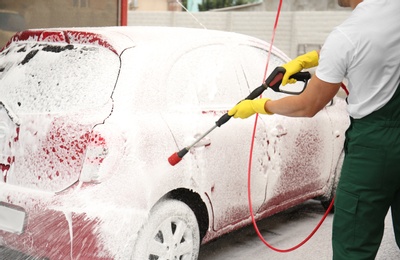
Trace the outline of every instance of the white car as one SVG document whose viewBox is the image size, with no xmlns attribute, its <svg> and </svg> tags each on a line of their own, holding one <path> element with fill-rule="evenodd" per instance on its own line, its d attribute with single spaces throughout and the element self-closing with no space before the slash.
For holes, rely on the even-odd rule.
<svg viewBox="0 0 400 260">
<path fill-rule="evenodd" d="M 207 131 L 219 118 L 262 83 L 269 47 L 266 42 L 248 36 L 227 32 L 199 29 L 156 27 L 110 27 L 106 28 L 61 28 L 24 31 L 16 34 L 0 54 L 0 245 L 32 256 L 55 259 L 197 259 L 200 245 L 227 233 L 251 223 L 248 207 L 247 189 L 248 163 L 255 117 L 246 120 L 232 119 L 202 138 L 176 166 L 169 165 L 168 158 L 175 152 L 185 147 Z M 277 115 L 260 115 L 257 125 L 251 172 L 252 205 L 257 219 L 261 219 L 313 198 L 329 201 L 332 197 L 341 166 L 344 136 L 348 123 L 344 100 L 336 98 L 313 118 L 290 118 Z M 268 72 L 290 60 L 285 54 L 273 47 Z M 276 99 L 289 95 L 267 88 L 262 96 Z M 292 91 L 305 85 L 300 82 L 286 88 Z"/>
</svg>

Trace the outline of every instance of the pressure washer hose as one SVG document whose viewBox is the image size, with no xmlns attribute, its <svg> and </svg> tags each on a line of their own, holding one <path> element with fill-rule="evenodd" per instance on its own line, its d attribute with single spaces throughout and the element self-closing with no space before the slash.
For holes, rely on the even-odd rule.
<svg viewBox="0 0 400 260">
<path fill-rule="evenodd" d="M 256 221 L 253 210 L 251 194 L 251 176 L 252 160 L 254 144 L 256 129 L 258 118 L 258 113 L 256 116 L 253 132 L 249 156 L 248 173 L 248 201 L 249 209 L 253 225 L 256 232 L 261 241 L 268 247 L 276 252 L 285 253 L 293 251 L 297 249 L 306 243 L 316 232 L 320 227 L 330 212 L 334 204 L 334 200 L 332 200 L 328 208 L 323 216 L 317 225 L 314 229 L 303 241 L 296 245 L 290 248 L 286 249 L 279 249 L 274 247 L 267 242 L 262 235 L 259 230 Z"/>
<path fill-rule="evenodd" d="M 322 224 L 331 210 L 335 201 L 333 199 L 330 205 L 320 221 L 314 229 L 303 241 L 296 245 L 290 248 L 286 249 L 279 249 L 274 247 L 267 242 L 262 235 L 259 230 L 256 221 L 253 210 L 251 195 L 251 177 L 252 159 L 254 147 L 254 143 L 257 125 L 258 119 L 259 114 L 256 114 L 252 136 L 251 140 L 251 145 L 249 154 L 248 173 L 248 199 L 249 209 L 253 225 L 256 232 L 260 240 L 268 247 L 273 250 L 281 253 L 285 253 L 293 251 L 297 249 L 306 243 L 316 232 Z M 268 55 L 266 65 L 263 81 L 264 82 L 266 77 L 271 53 L 273 44 L 281 10 L 282 0 L 280 0 L 278 7 L 275 21 Z M 260 97 L 263 95 L 261 93 Z"/>
</svg>

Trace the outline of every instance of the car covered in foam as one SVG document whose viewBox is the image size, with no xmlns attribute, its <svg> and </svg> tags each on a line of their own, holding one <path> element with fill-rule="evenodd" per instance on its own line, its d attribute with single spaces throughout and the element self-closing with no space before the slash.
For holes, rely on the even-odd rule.
<svg viewBox="0 0 400 260">
<path fill-rule="evenodd" d="M 270 45 L 262 40 L 235 33 L 198 29 L 157 27 L 107 27 L 103 28 L 66 28 L 31 30 L 16 33 L 0 53 L 0 245 L 32 256 L 53 259 L 196 259 L 200 245 L 251 223 L 248 207 L 247 188 L 248 165 L 254 120 L 231 120 L 196 143 L 178 165 L 171 166 L 167 159 L 171 154 L 196 140 L 232 107 L 262 83 Z M 313 118 L 289 118 L 276 115 L 260 115 L 256 126 L 251 173 L 252 204 L 257 219 L 264 218 L 310 199 L 318 198 L 325 202 L 332 199 L 341 165 L 344 135 L 348 120 L 343 99 L 336 98 Z M 272 48 L 268 72 L 290 59 L 276 48 Z M 262 96 L 276 99 L 288 95 L 267 89 Z"/>
</svg>

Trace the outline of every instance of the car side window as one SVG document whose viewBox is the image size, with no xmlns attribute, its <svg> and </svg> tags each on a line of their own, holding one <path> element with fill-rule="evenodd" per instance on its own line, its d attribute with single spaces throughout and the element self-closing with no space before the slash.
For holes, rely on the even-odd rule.
<svg viewBox="0 0 400 260">
<path fill-rule="evenodd" d="M 250 93 L 254 89 L 262 84 L 264 77 L 265 69 L 267 64 L 266 63 L 268 59 L 268 51 L 254 46 L 246 45 L 241 45 L 239 53 L 246 53 L 240 56 L 242 66 L 245 73 L 246 83 L 248 85 Z M 276 67 L 281 66 L 287 62 L 273 53 L 271 53 L 269 60 L 268 66 L 268 70 L 265 78 L 269 78 L 268 77 Z M 297 82 L 292 84 L 288 84 L 284 86 L 280 86 L 280 89 L 285 91 L 292 92 L 301 92 L 304 86 L 304 82 Z M 281 95 L 277 93 L 270 89 L 267 89 L 264 93 L 268 95 L 271 98 L 276 98 Z"/>
<path fill-rule="evenodd" d="M 236 55 L 229 46 L 219 44 L 215 44 L 201 47 L 186 53 L 177 60 L 172 67 L 168 81 L 168 86 L 169 90 L 167 96 L 169 106 L 182 105 L 198 105 L 203 108 L 214 108 L 217 106 L 229 107 L 236 101 L 243 97 L 242 87 L 238 78 L 242 74 L 238 70 Z"/>
<path fill-rule="evenodd" d="M 238 53 L 245 53 L 245 55 L 240 55 L 240 60 L 242 68 L 246 76 L 246 83 L 251 91 L 263 83 L 264 75 L 266 67 L 266 63 L 268 58 L 268 51 L 254 46 L 246 45 L 240 45 Z M 267 76 L 274 70 L 276 66 L 281 66 L 284 62 L 281 58 L 272 53 L 270 56 L 269 60 Z"/>
</svg>

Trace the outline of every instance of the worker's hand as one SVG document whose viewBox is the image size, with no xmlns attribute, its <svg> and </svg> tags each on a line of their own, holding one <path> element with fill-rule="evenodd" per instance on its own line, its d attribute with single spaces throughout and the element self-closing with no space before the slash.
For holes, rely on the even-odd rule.
<svg viewBox="0 0 400 260">
<path fill-rule="evenodd" d="M 283 65 L 281 66 L 284 67 L 286 71 L 283 77 L 282 81 L 282 85 L 284 86 L 288 83 L 294 83 L 297 81 L 294 79 L 289 79 L 290 76 L 303 70 L 304 69 L 306 69 L 314 67 L 318 65 L 319 55 L 317 51 L 312 51 L 302 55 Z"/>
<path fill-rule="evenodd" d="M 267 114 L 272 115 L 272 113 L 265 111 L 265 103 L 271 99 L 265 98 L 261 98 L 263 99 L 248 100 L 244 100 L 240 102 L 234 107 L 230 110 L 228 111 L 228 115 L 233 117 L 236 118 L 240 118 L 244 119 L 249 117 L 256 113 Z"/>
</svg>

